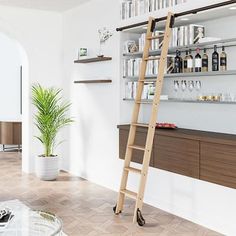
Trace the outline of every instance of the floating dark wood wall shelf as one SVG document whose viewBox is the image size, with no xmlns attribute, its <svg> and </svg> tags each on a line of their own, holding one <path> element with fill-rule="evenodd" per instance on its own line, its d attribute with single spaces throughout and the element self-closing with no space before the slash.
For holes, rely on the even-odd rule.
<svg viewBox="0 0 236 236">
<path fill-rule="evenodd" d="M 96 57 L 92 58 L 88 58 L 76 60 L 75 59 L 74 63 L 89 63 L 96 62 L 107 61 L 112 60 L 112 57 Z"/>
<path fill-rule="evenodd" d="M 113 81 L 111 80 L 80 80 L 78 81 L 74 81 L 74 83 L 82 83 L 86 84 L 97 83 L 110 83 Z"/>
</svg>

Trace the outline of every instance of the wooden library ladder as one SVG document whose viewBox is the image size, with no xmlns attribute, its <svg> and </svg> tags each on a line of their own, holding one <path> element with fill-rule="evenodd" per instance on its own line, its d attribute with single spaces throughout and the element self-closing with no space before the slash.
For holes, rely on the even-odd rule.
<svg viewBox="0 0 236 236">
<path fill-rule="evenodd" d="M 121 213 L 123 209 L 125 196 L 131 197 L 136 200 L 135 208 L 134 213 L 133 222 L 137 222 L 140 226 L 144 226 L 145 222 L 141 212 L 142 208 L 145 188 L 153 143 L 157 118 L 158 111 L 160 102 L 160 98 L 162 89 L 165 70 L 166 65 L 170 39 L 172 30 L 174 23 L 174 14 L 169 11 L 168 15 L 165 28 L 165 32 L 159 36 L 152 36 L 156 26 L 155 18 L 151 17 L 149 19 L 142 61 L 138 83 L 137 94 L 135 99 L 135 103 L 133 111 L 131 124 L 129 134 L 127 145 L 125 158 L 123 171 L 117 203 L 113 210 L 115 214 Z M 141 105 L 143 102 L 141 101 L 144 84 L 146 80 L 145 75 L 146 75 L 147 63 L 150 60 L 159 60 L 159 66 L 158 73 L 156 81 L 156 86 L 154 98 L 152 104 L 152 109 L 149 124 L 144 124 L 138 123 L 138 119 Z M 140 177 L 139 188 L 137 193 L 131 191 L 127 189 L 127 184 L 129 172 L 132 172 L 141 175 Z M 145 146 L 141 146 L 135 145 L 135 139 L 136 131 L 137 127 L 148 127 L 146 142 Z M 149 52 L 151 45 L 151 41 L 159 38 L 163 38 L 163 44 L 162 46 L 161 55 L 157 57 L 150 57 Z M 133 150 L 139 150 L 144 152 L 143 158 L 142 169 L 137 169 L 130 166 Z"/>
</svg>

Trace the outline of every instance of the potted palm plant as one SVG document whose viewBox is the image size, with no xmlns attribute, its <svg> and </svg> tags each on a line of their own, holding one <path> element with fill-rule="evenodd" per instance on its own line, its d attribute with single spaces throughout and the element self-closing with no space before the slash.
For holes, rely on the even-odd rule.
<svg viewBox="0 0 236 236">
<path fill-rule="evenodd" d="M 42 155 L 37 156 L 36 161 L 36 174 L 40 179 L 45 180 L 55 180 L 59 173 L 59 158 L 54 152 L 54 148 L 62 142 L 57 143 L 57 137 L 58 133 L 63 127 L 68 125 L 74 121 L 71 118 L 67 116 L 67 113 L 71 104 L 62 100 L 61 91 L 63 90 L 55 88 L 44 88 L 38 84 L 32 86 L 32 97 L 33 103 L 36 108 L 37 112 L 34 118 L 36 127 L 38 128 L 39 134 L 36 138 L 42 143 L 44 150 Z"/>
</svg>

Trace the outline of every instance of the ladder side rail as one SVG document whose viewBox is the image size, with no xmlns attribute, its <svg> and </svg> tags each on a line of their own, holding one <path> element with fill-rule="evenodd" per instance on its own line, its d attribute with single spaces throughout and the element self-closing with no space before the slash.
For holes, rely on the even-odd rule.
<svg viewBox="0 0 236 236">
<path fill-rule="evenodd" d="M 147 37 L 151 37 L 152 36 L 153 26 L 153 22 L 154 18 L 150 17 L 149 20 L 147 32 L 145 43 L 140 71 L 138 84 L 137 95 L 136 93 L 135 103 L 132 116 L 131 124 L 129 132 L 128 140 L 126 150 L 124 165 L 121 181 L 119 194 L 118 195 L 118 199 L 116 209 L 116 214 L 123 210 L 123 209 L 125 194 L 121 192 L 122 190 L 126 189 L 127 185 L 128 177 L 129 172 L 125 170 L 125 168 L 130 166 L 131 159 L 132 157 L 133 149 L 129 148 L 129 146 L 134 144 L 137 127 L 136 126 L 132 126 L 132 123 L 137 123 L 140 110 L 140 104 L 136 102 L 141 100 L 143 89 L 144 83 L 140 81 L 145 79 L 147 65 L 147 61 L 145 61 L 145 58 L 148 57 L 151 44 L 151 40 L 147 40 Z"/>
<path fill-rule="evenodd" d="M 136 215 L 137 209 L 142 210 L 144 195 L 145 188 L 147 179 L 148 170 L 150 162 L 154 136 L 155 134 L 155 127 L 157 119 L 157 115 L 160 103 L 160 98 L 162 90 L 164 77 L 165 67 L 167 63 L 167 58 L 169 46 L 169 42 L 171 35 L 172 31 L 170 27 L 172 24 L 174 14 L 173 14 L 169 12 L 166 24 L 165 31 L 164 41 L 162 49 L 160 61 L 159 66 L 158 74 L 156 82 L 156 86 L 155 93 L 153 101 L 151 116 L 149 123 L 149 126 L 148 130 L 146 144 L 146 149 L 144 153 L 143 164 L 139 187 L 136 204 L 135 207 L 135 212 L 133 220 L 135 223 L 137 219 L 137 213 Z"/>
</svg>

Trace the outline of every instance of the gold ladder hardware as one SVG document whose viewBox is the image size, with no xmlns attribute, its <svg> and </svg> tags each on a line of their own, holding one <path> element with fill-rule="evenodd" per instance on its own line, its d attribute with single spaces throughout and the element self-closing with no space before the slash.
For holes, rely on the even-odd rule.
<svg viewBox="0 0 236 236">
<path fill-rule="evenodd" d="M 125 195 L 136 200 L 134 212 L 133 222 L 137 222 L 141 227 L 146 223 L 141 213 L 143 203 L 144 195 L 151 155 L 151 151 L 153 146 L 153 141 L 155 133 L 155 130 L 160 102 L 160 98 L 163 85 L 165 69 L 167 62 L 168 51 L 171 34 L 174 23 L 174 14 L 169 11 L 167 18 L 164 34 L 157 36 L 153 36 L 156 22 L 154 18 L 150 17 L 147 29 L 146 39 L 143 54 L 138 83 L 138 85 L 132 117 L 126 151 L 123 171 L 118 198 L 117 205 L 113 209 L 116 215 L 122 212 L 124 205 Z M 145 82 L 149 80 L 145 78 L 146 76 L 147 64 L 149 60 L 155 60 L 159 59 L 159 65 L 157 78 L 155 79 L 156 87 L 154 97 L 152 101 L 142 100 L 142 94 Z M 138 122 L 139 115 L 141 104 L 148 104 L 152 104 L 151 116 L 148 124 L 142 124 Z M 140 174 L 140 178 L 139 187 L 137 193 L 127 190 L 128 177 L 131 172 Z M 159 56 L 149 56 L 149 50 L 151 46 L 151 40 L 155 39 L 163 36 L 161 55 Z M 144 152 L 143 157 L 142 167 L 140 170 L 130 166 L 133 152 L 135 150 L 140 150 Z M 147 134 L 145 146 L 140 146 L 135 144 L 136 131 L 138 127 L 147 127 Z"/>
</svg>

